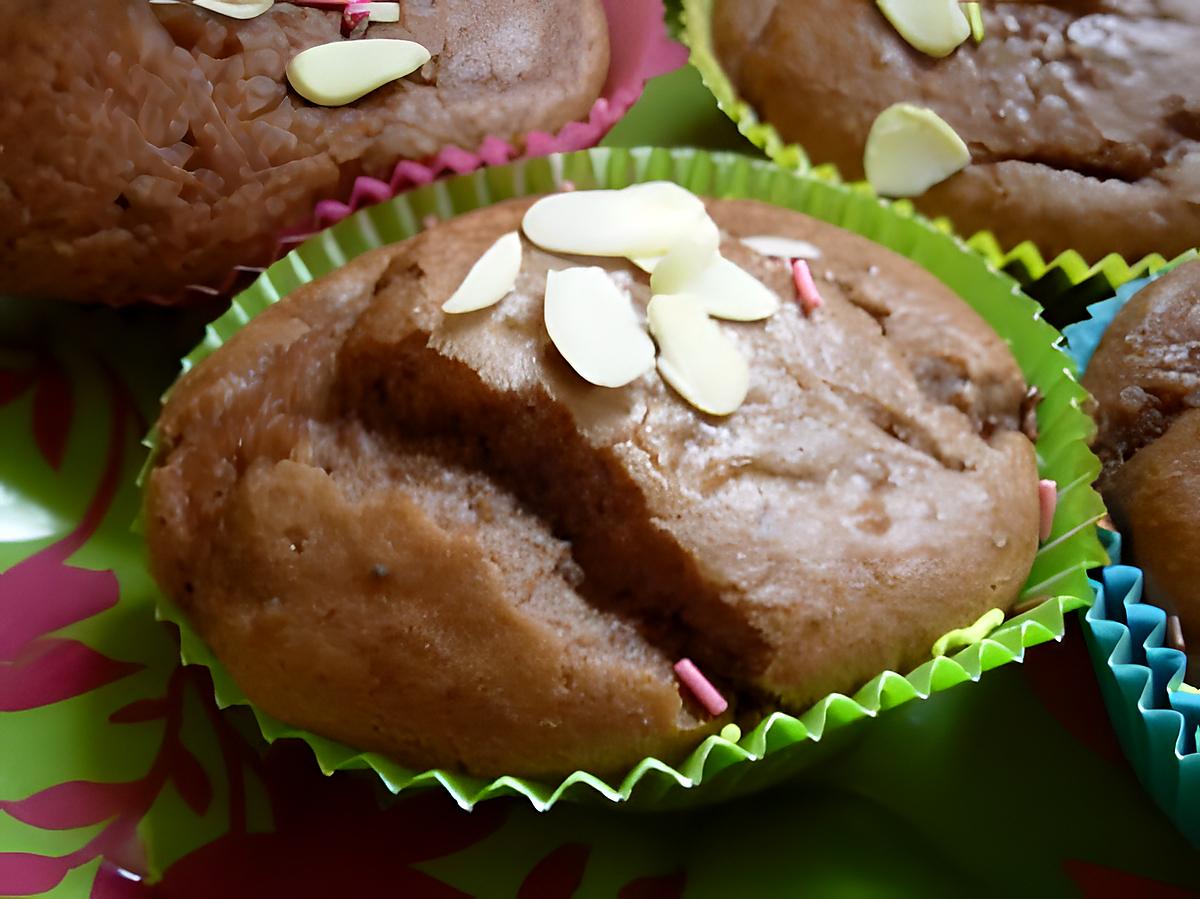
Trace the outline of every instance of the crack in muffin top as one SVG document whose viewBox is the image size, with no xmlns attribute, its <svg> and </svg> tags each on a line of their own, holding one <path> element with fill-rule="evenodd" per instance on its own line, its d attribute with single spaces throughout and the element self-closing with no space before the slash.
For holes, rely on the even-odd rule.
<svg viewBox="0 0 1200 899">
<path fill-rule="evenodd" d="M 737 709 L 768 703 L 798 710 L 829 691 L 849 691 L 885 669 L 905 670 L 925 659 L 938 636 L 1015 602 L 1037 549 L 1039 504 L 1035 452 L 1020 427 L 1027 387 L 1006 345 L 966 304 L 921 268 L 859 237 L 800 215 L 754 202 L 729 200 L 707 204 L 721 232 L 721 251 L 786 301 L 768 321 L 720 325 L 751 362 L 746 402 L 724 419 L 699 413 L 652 371 L 617 390 L 588 385 L 558 353 L 542 324 L 547 273 L 579 265 L 598 266 L 643 309 L 649 299 L 647 276 L 628 261 L 553 254 L 526 242 L 513 292 L 478 312 L 447 316 L 440 307 L 498 237 L 517 230 L 531 201 L 510 201 L 459 217 L 408 241 L 366 255 L 263 312 L 175 387 L 159 422 L 163 450 L 150 474 L 145 520 L 156 576 L 254 700 L 282 718 L 423 764 L 441 764 L 402 712 L 406 693 L 446 689 L 461 697 L 460 667 L 481 678 L 470 659 L 443 657 L 426 681 L 386 681 L 394 653 L 437 654 L 440 638 L 409 619 L 432 601 L 459 607 L 463 585 L 430 567 L 453 558 L 480 577 L 472 633 L 497 616 L 545 625 L 527 585 L 510 593 L 491 578 L 517 578 L 503 552 L 490 551 L 483 525 L 531 526 L 558 561 L 529 566 L 546 589 L 635 635 L 620 651 L 656 661 L 643 677 L 665 689 L 664 662 L 693 658 Z M 314 675 L 301 664 L 304 646 L 353 668 L 370 662 L 374 686 L 367 699 L 358 680 L 319 678 L 312 690 L 346 708 L 386 701 L 397 715 L 372 732 L 304 696 Z M 766 233 L 819 247 L 812 269 L 826 302 L 813 313 L 799 309 L 788 262 L 753 253 L 740 239 Z M 656 740 L 677 747 L 707 724 L 668 708 L 657 695 L 643 710 L 652 738 L 615 729 L 596 751 L 626 759 Z M 491 738 L 478 756 L 456 738 L 450 710 L 436 722 L 458 758 L 497 772 L 522 753 L 520 770 L 536 769 L 535 729 L 506 748 Z M 321 636 L 332 623 L 353 635 L 353 659 Z M 290 694 L 262 651 L 283 646 Z M 472 484 L 467 505 L 421 499 Z M 370 574 L 379 566 L 404 576 L 404 588 Z M 547 720 L 575 721 L 554 699 Z M 486 646 L 488 658 L 514 637 L 498 635 Z M 417 557 L 403 541 L 406 530 L 422 538 Z"/>
</svg>

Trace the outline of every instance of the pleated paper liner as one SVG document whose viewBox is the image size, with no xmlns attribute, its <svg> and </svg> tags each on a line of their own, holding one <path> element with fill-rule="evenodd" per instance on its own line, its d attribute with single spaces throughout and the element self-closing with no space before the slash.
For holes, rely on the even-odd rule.
<svg viewBox="0 0 1200 899">
<path fill-rule="evenodd" d="M 1200 845 L 1200 695 L 1180 689 L 1186 670 L 1186 655 L 1166 645 L 1167 612 L 1154 604 L 1154 597 L 1143 595 L 1144 574 L 1132 565 L 1114 564 L 1102 572 L 1096 602 L 1083 619 L 1085 638 L 1118 739 L 1147 791 L 1193 844 Z M 1091 307 L 1091 318 L 1068 329 L 1071 353 L 1084 369 L 1118 311 L 1153 278 L 1125 284 L 1113 298 Z M 1114 563 L 1120 561 L 1120 537 L 1106 533 Z"/>
<path fill-rule="evenodd" d="M 1091 486 L 1100 465 L 1086 445 L 1094 427 L 1080 407 L 1086 395 L 1076 381 L 1073 364 L 1059 348 L 1060 334 L 1042 320 L 1037 304 L 1019 291 L 1015 283 L 950 236 L 919 219 L 896 214 L 886 203 L 834 183 L 787 172 L 773 165 L 735 155 L 645 148 L 589 150 L 487 169 L 434 184 L 361 211 L 315 237 L 271 267 L 259 281 L 235 299 L 229 312 L 210 326 L 202 343 L 184 360 L 185 370 L 203 360 L 256 314 L 301 285 L 336 269 L 364 251 L 414 235 L 430 215 L 442 219 L 509 198 L 555 191 L 567 180 L 580 189 L 620 187 L 647 180 L 672 180 L 702 196 L 754 198 L 794 209 L 867 236 L 925 266 L 967 301 L 1009 342 L 1028 380 L 1040 388 L 1045 398 L 1039 410 L 1038 458 L 1042 475 L 1060 484 L 1060 498 L 1051 538 L 1041 547 L 1022 597 L 1033 606 L 982 637 L 961 639 L 952 645 L 951 654 L 934 658 L 907 674 L 884 671 L 852 695 L 828 695 L 801 716 L 773 713 L 735 742 L 711 735 L 677 766 L 648 757 L 616 783 L 579 771 L 557 782 L 504 776 L 491 781 L 442 770 L 413 771 L 388 760 L 291 727 L 253 709 L 266 739 L 299 738 L 310 744 L 323 771 L 372 768 L 392 792 L 440 783 L 465 809 L 494 796 L 521 795 L 542 810 L 563 798 L 587 799 L 661 809 L 705 803 L 761 789 L 806 766 L 851 725 L 887 709 L 980 678 L 985 671 L 1022 658 L 1027 647 L 1064 636 L 1064 613 L 1089 605 L 1094 597 L 1086 572 L 1106 561 L 1093 526 L 1104 510 Z M 251 704 L 176 608 L 162 601 L 159 614 L 180 627 L 183 661 L 210 669 L 220 706 Z"/>
<path fill-rule="evenodd" d="M 1012 248 L 1004 248 L 990 231 L 982 231 L 965 240 L 967 245 L 1022 284 L 1026 292 L 1045 306 L 1045 319 L 1059 327 L 1084 318 L 1086 307 L 1106 297 L 1122 284 L 1161 270 L 1169 261 L 1156 253 L 1132 263 L 1113 253 L 1092 264 L 1073 249 L 1047 260 L 1033 242 L 1026 241 Z M 719 108 L 735 123 L 741 134 L 778 164 L 791 171 L 840 182 L 841 175 L 833 165 L 814 166 L 802 145 L 787 142 L 769 122 L 761 121 L 752 106 L 741 97 L 721 66 L 714 49 L 712 22 L 714 0 L 682 0 L 682 38 L 691 50 L 690 60 L 717 101 Z M 902 216 L 917 216 L 910 201 L 896 201 L 892 208 Z M 937 230 L 952 231 L 950 219 L 939 218 L 932 221 Z M 872 193 L 870 186 L 859 181 L 852 188 Z"/>
</svg>

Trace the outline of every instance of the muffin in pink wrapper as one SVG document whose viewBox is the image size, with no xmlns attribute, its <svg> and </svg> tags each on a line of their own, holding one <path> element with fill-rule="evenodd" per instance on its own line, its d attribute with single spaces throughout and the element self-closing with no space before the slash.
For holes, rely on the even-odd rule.
<svg viewBox="0 0 1200 899">
<path fill-rule="evenodd" d="M 683 53 L 666 37 L 661 0 L 412 0 L 370 4 L 331 0 L 93 0 L 11 0 L 0 13 L 0 147 L 0 293 L 122 303 L 145 299 L 172 303 L 195 293 L 223 293 L 243 271 L 253 271 L 275 259 L 293 238 L 439 175 L 596 144 L 638 97 L 646 78 L 681 64 Z"/>
</svg>

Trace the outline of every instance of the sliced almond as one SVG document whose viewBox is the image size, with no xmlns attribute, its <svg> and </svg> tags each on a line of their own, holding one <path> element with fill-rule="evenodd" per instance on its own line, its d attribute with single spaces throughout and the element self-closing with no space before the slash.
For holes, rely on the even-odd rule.
<svg viewBox="0 0 1200 899">
<path fill-rule="evenodd" d="M 604 269 L 597 267 L 578 267 L 547 273 L 544 318 L 550 338 L 563 357 L 579 375 L 592 384 L 613 388 L 624 386 L 649 371 L 654 365 L 655 347 L 635 313 L 630 297 L 616 285 Z"/>
<path fill-rule="evenodd" d="M 689 403 L 702 412 L 719 416 L 730 415 L 743 403 L 749 389 L 749 366 L 736 345 L 707 314 L 700 300 L 687 295 L 655 295 L 646 309 L 650 331 L 659 347 L 658 368 L 664 380 Z"/>
<path fill-rule="evenodd" d="M 756 278 L 718 253 L 720 237 L 717 226 L 706 216 L 698 226 L 675 245 L 657 264 L 651 276 L 650 283 L 653 295 L 685 293 L 700 300 L 709 314 L 719 318 L 738 321 L 754 321 L 767 318 L 779 309 L 780 302 L 777 296 Z"/>
<path fill-rule="evenodd" d="M 811 260 L 816 260 L 822 258 L 822 252 L 818 247 L 807 241 L 775 236 L 764 235 L 741 238 L 741 243 L 760 255 L 771 258 L 792 259 L 801 258 Z"/>
<path fill-rule="evenodd" d="M 518 232 L 511 232 L 502 236 L 477 260 L 455 292 L 441 307 L 445 313 L 458 314 L 476 311 L 490 307 L 501 300 L 513 290 L 520 271 L 522 259 L 522 246 Z"/>
<path fill-rule="evenodd" d="M 703 202 L 685 189 L 669 182 L 650 182 L 619 190 L 574 191 L 556 194 L 539 200 L 524 214 L 523 225 L 524 234 L 535 244 L 553 252 L 608 257 L 650 257 L 664 255 L 706 215 Z"/>
<path fill-rule="evenodd" d="M 976 43 L 982 43 L 986 35 L 986 27 L 982 12 L 982 8 L 980 2 L 964 2 L 960 4 L 967 16 L 972 36 Z"/>
<path fill-rule="evenodd" d="M 720 241 L 719 229 L 711 219 L 706 216 L 698 220 L 696 226 L 671 247 L 656 265 L 650 279 L 652 294 L 670 294 L 682 292 L 689 281 L 699 272 L 706 268 L 717 258 Z"/>
<path fill-rule="evenodd" d="M 969 165 L 971 161 L 970 150 L 953 128 L 932 110 L 899 102 L 880 113 L 869 132 L 864 157 L 864 166 L 867 179 L 880 195 L 890 197 L 916 197 Z"/>
<path fill-rule="evenodd" d="M 336 41 L 311 47 L 297 54 L 288 65 L 286 71 L 289 82 L 298 94 L 313 103 L 324 106 L 341 106 L 352 102 L 391 82 L 399 79 L 418 69 L 432 58 L 429 51 L 419 43 L 396 39 L 363 39 L 348 41 Z"/>
<path fill-rule="evenodd" d="M 254 18 L 265 13 L 272 8 L 275 0 L 231 0 L 193 0 L 193 5 L 232 18 L 244 20 Z"/>
<path fill-rule="evenodd" d="M 971 35 L 972 30 L 968 17 L 957 0 L 877 0 L 877 4 L 899 34 L 912 46 L 923 53 L 938 58 L 948 56 Z"/>
<path fill-rule="evenodd" d="M 778 296 L 763 283 L 735 263 L 718 255 L 707 267 L 698 272 L 687 282 L 684 292 L 700 300 L 709 315 L 731 321 L 758 321 L 768 318 L 778 310 L 781 304 Z"/>
<path fill-rule="evenodd" d="M 401 8 L 399 2 L 390 2 L 383 0 L 383 2 L 369 2 L 365 3 L 369 17 L 369 21 L 373 23 L 396 23 L 400 21 Z"/>
</svg>

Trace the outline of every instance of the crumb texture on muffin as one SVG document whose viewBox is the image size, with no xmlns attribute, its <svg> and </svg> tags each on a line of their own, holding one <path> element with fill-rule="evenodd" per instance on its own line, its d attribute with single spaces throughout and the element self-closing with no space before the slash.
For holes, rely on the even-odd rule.
<svg viewBox="0 0 1200 899">
<path fill-rule="evenodd" d="M 794 295 L 788 264 L 752 252 L 738 238 L 766 234 L 810 242 L 822 255 L 812 265 L 826 303 L 812 316 L 790 298 L 769 321 L 723 325 L 751 364 L 746 402 L 726 419 L 697 413 L 653 371 L 617 390 L 589 386 L 559 357 L 542 324 L 546 275 L 581 262 L 526 244 L 514 293 L 489 309 L 448 317 L 439 307 L 498 236 L 518 229 L 530 201 L 511 201 L 460 217 L 408 241 L 369 254 L 266 310 L 178 384 L 159 422 L 163 449 L 149 478 L 145 524 L 156 576 L 255 703 L 284 720 L 417 766 L 454 765 L 481 774 L 621 770 L 649 753 L 670 760 L 722 725 L 680 694 L 670 666 L 692 658 L 738 710 L 780 705 L 798 711 L 830 691 L 850 691 L 886 668 L 904 670 L 924 660 L 941 634 L 1015 602 L 1037 551 L 1038 513 L 1036 454 L 1020 427 L 1026 385 L 1006 345 L 968 306 L 924 270 L 855 235 L 791 212 L 749 201 L 710 201 L 709 212 L 721 229 L 721 252 L 786 299 Z M 589 259 L 629 293 L 640 311 L 650 299 L 646 275 L 624 259 Z"/>
<path fill-rule="evenodd" d="M 388 178 L 399 159 L 426 159 L 449 145 L 475 151 L 487 135 L 515 141 L 532 131 L 556 131 L 568 122 L 586 118 L 606 79 L 609 61 L 607 24 L 600 0 L 402 1 L 400 22 L 371 24 L 368 37 L 414 40 L 434 54 L 426 67 L 345 107 L 314 107 L 290 90 L 284 69 L 296 52 L 342 38 L 340 13 L 280 3 L 261 16 L 241 22 L 191 5 L 152 5 L 145 0 L 9 0 L 0 13 L 0 182 L 0 292 L 122 302 L 217 282 L 239 264 L 264 264 L 284 230 L 306 220 L 317 200 L 345 196 L 357 175 Z"/>
<path fill-rule="evenodd" d="M 1162 0 L 1098 0 L 1094 2 L 999 2 L 982 4 L 987 36 L 980 44 L 969 40 L 945 59 L 935 60 L 908 45 L 872 3 L 837 0 L 716 0 L 713 28 L 718 59 L 743 97 L 790 142 L 802 144 L 817 163 L 833 162 L 847 178 L 862 179 L 864 146 L 873 121 L 886 108 L 901 101 L 928 107 L 948 122 L 971 149 L 973 164 L 915 201 L 926 214 L 950 216 L 964 235 L 990 229 L 1006 248 L 1031 238 L 1048 258 L 1071 248 L 1094 260 L 1115 251 L 1133 260 L 1153 252 L 1176 254 L 1194 247 L 1200 234 L 1200 73 L 1193 62 L 1200 37 L 1200 5 Z"/>
</svg>

